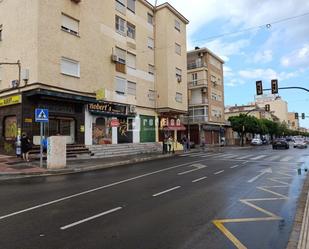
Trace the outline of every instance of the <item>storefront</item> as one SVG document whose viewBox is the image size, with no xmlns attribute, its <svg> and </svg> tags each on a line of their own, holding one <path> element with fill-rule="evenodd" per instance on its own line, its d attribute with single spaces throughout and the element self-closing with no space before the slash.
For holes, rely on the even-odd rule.
<svg viewBox="0 0 309 249">
<path fill-rule="evenodd" d="M 119 144 L 120 143 L 133 143 L 133 133 L 135 121 L 135 115 L 129 113 L 129 106 L 124 104 L 101 101 L 102 102 L 96 103 L 92 103 L 88 104 L 85 113 L 85 141 L 87 145 Z"/>
<path fill-rule="evenodd" d="M 164 141 L 162 140 L 166 139 L 171 136 L 174 140 L 180 142 L 183 136 L 186 135 L 186 130 L 185 126 L 181 123 L 180 119 L 176 117 L 161 117 L 160 120 L 160 124 L 159 141 Z"/>
<path fill-rule="evenodd" d="M 141 115 L 139 116 L 140 120 L 140 141 L 141 143 L 148 142 L 155 142 L 156 140 L 156 128 L 155 117 L 153 116 Z"/>
</svg>

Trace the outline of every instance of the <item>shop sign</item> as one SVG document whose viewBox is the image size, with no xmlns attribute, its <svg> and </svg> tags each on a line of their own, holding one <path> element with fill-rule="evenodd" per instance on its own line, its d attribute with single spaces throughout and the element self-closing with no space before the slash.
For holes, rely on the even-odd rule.
<svg viewBox="0 0 309 249">
<path fill-rule="evenodd" d="M 27 123 L 32 123 L 32 118 L 25 118 L 24 122 Z"/>
<path fill-rule="evenodd" d="M 119 120 L 117 119 L 112 119 L 110 122 L 110 127 L 119 127 L 120 125 Z"/>
<path fill-rule="evenodd" d="M 101 88 L 97 90 L 96 93 L 96 98 L 98 101 L 103 100 L 107 97 L 106 96 L 105 89 L 103 88 Z"/>
<path fill-rule="evenodd" d="M 174 128 L 181 127 L 181 122 L 179 118 L 161 118 L 160 124 L 160 128 L 168 127 L 170 128 Z"/>
<path fill-rule="evenodd" d="M 80 132 L 83 133 L 85 132 L 85 126 L 84 125 L 80 125 Z"/>
<path fill-rule="evenodd" d="M 88 104 L 88 108 L 89 112 L 100 114 L 114 114 L 127 115 L 127 106 L 123 105 L 116 104 L 112 103 L 107 103 L 106 102 L 102 103 Z"/>
<path fill-rule="evenodd" d="M 12 105 L 21 103 L 21 95 L 16 95 L 12 96 L 3 98 L 0 98 L 0 107 Z"/>
</svg>

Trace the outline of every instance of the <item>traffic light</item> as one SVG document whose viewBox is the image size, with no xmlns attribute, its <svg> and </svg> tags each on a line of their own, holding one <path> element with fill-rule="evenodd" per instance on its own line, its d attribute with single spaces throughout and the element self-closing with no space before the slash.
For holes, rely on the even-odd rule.
<svg viewBox="0 0 309 249">
<path fill-rule="evenodd" d="M 299 117 L 298 113 L 295 113 L 295 119 L 297 119 L 298 121 Z"/>
<path fill-rule="evenodd" d="M 302 119 L 305 119 L 305 113 L 302 113 Z"/>
<path fill-rule="evenodd" d="M 271 79 L 271 90 L 272 94 L 278 94 L 278 80 L 277 79 L 273 79 L 272 81 Z"/>
<path fill-rule="evenodd" d="M 270 106 L 271 105 L 267 104 L 265 106 L 265 111 L 269 112 L 270 110 Z"/>
<path fill-rule="evenodd" d="M 263 95 L 263 90 L 262 81 L 256 81 L 256 94 L 259 95 Z"/>
</svg>

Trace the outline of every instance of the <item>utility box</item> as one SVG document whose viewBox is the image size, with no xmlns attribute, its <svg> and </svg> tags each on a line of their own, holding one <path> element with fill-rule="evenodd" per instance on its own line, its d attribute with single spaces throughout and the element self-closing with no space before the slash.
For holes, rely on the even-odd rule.
<svg viewBox="0 0 309 249">
<path fill-rule="evenodd" d="M 48 138 L 47 155 L 47 169 L 58 169 L 65 168 L 66 166 L 66 137 L 64 136 L 52 136 Z"/>
</svg>

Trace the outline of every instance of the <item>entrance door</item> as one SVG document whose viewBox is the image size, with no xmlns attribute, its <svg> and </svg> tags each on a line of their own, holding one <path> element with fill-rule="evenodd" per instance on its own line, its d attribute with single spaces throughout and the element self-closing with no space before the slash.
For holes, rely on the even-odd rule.
<svg viewBox="0 0 309 249">
<path fill-rule="evenodd" d="M 73 144 L 75 141 L 75 120 L 71 118 L 58 118 L 50 117 L 49 122 L 47 126 L 47 132 L 48 136 L 54 136 L 58 135 L 65 136 L 66 138 L 67 144 Z"/>
</svg>

